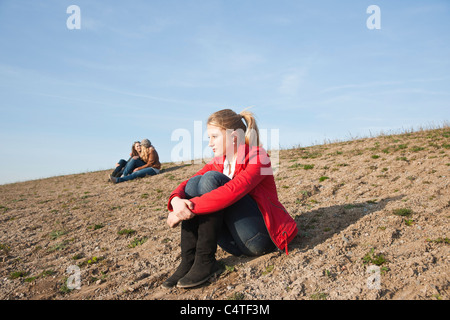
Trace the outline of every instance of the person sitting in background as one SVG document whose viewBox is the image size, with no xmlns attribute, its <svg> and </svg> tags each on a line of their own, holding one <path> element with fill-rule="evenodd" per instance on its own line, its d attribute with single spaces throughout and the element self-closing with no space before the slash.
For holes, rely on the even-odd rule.
<svg viewBox="0 0 450 320">
<path fill-rule="evenodd" d="M 140 158 L 141 145 L 140 141 L 135 141 L 132 146 L 131 150 L 130 157 L 128 160 L 120 159 L 118 163 L 117 162 L 115 170 L 111 173 L 110 177 L 121 177 L 123 173 L 124 169 L 128 162 L 129 162 L 133 159 L 136 160 Z"/>
<path fill-rule="evenodd" d="M 155 175 L 159 173 L 161 168 L 161 164 L 159 161 L 159 157 L 157 151 L 148 139 L 143 139 L 141 142 L 140 158 L 136 159 L 131 159 L 127 164 L 124 169 L 122 177 L 111 177 L 110 180 L 114 183 L 118 183 L 135 179 L 135 178 L 144 177 L 148 175 Z"/>
</svg>

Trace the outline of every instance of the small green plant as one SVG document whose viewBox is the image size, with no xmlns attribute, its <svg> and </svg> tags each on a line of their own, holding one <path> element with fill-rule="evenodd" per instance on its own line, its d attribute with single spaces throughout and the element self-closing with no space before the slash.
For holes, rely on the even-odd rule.
<svg viewBox="0 0 450 320">
<path fill-rule="evenodd" d="M 55 244 L 55 245 L 47 250 L 49 252 L 59 251 L 63 250 L 68 246 L 69 240 L 64 240 L 63 242 Z"/>
<path fill-rule="evenodd" d="M 375 255 L 374 252 L 374 248 L 372 248 L 369 253 L 368 253 L 362 258 L 363 262 L 363 264 L 373 264 L 379 266 L 380 266 L 386 262 L 387 261 L 382 254 Z"/>
<path fill-rule="evenodd" d="M 412 150 L 410 151 L 417 152 L 424 150 L 424 147 L 414 146 L 410 149 Z"/>
<path fill-rule="evenodd" d="M 38 278 L 43 278 L 47 276 L 50 276 L 56 274 L 56 272 L 52 270 L 44 270 L 44 271 L 39 274 L 39 275 L 31 277 L 28 277 L 23 280 L 26 282 L 32 282 Z"/>
<path fill-rule="evenodd" d="M 70 293 L 73 290 L 68 287 L 67 282 L 68 278 L 66 276 L 63 280 L 63 282 L 61 286 L 60 287 L 59 291 L 64 294 Z"/>
<path fill-rule="evenodd" d="M 87 228 L 90 229 L 97 230 L 102 228 L 105 226 L 102 224 L 95 224 Z"/>
<path fill-rule="evenodd" d="M 147 199 L 149 196 L 149 194 L 147 193 L 145 193 L 141 195 L 142 200 L 143 199 Z"/>
<path fill-rule="evenodd" d="M 262 272 L 262 275 L 266 275 L 273 271 L 274 267 L 274 265 L 270 265 L 265 268 L 265 271 Z"/>
<path fill-rule="evenodd" d="M 440 237 L 438 238 L 433 240 L 428 238 L 426 240 L 427 242 L 436 243 L 441 244 L 439 243 L 450 244 L 450 239 L 446 237 L 444 238 Z"/>
<path fill-rule="evenodd" d="M 66 233 L 68 232 L 59 230 L 55 230 L 50 233 L 50 237 L 53 241 L 54 240 L 58 238 L 63 235 L 68 234 Z"/>
<path fill-rule="evenodd" d="M 2 252 L 6 255 L 8 255 L 9 251 L 10 251 L 10 247 L 8 245 L 2 244 L 0 242 L 0 252 Z"/>
<path fill-rule="evenodd" d="M 407 226 L 410 226 L 414 224 L 414 220 L 412 219 L 405 219 L 404 221 Z"/>
<path fill-rule="evenodd" d="M 52 270 L 44 270 L 40 275 L 39 273 L 38 277 L 43 277 L 50 276 L 56 274 L 56 271 Z"/>
<path fill-rule="evenodd" d="M 326 300 L 327 298 L 327 294 L 322 292 L 317 292 L 313 294 L 309 297 L 313 300 Z"/>
<path fill-rule="evenodd" d="M 94 264 L 104 259 L 102 258 L 104 257 L 99 257 L 94 256 L 86 262 L 88 263 L 86 264 Z"/>
<path fill-rule="evenodd" d="M 330 178 L 326 176 L 321 176 L 319 179 L 320 182 L 322 182 Z"/>
<path fill-rule="evenodd" d="M 439 294 L 435 294 L 433 295 L 432 296 L 432 297 L 438 300 L 442 300 L 442 296 Z"/>
<path fill-rule="evenodd" d="M 128 246 L 130 248 L 135 248 L 137 246 L 144 244 L 148 239 L 148 237 L 144 237 L 138 238 L 137 237 L 132 241 L 131 242 Z"/>
<path fill-rule="evenodd" d="M 10 279 L 14 279 L 26 277 L 24 276 L 28 275 L 28 272 L 24 271 L 15 271 L 10 273 Z"/>
<path fill-rule="evenodd" d="M 346 167 L 350 165 L 346 163 L 345 163 L 340 163 L 335 165 L 338 167 Z"/>
<path fill-rule="evenodd" d="M 306 170 L 309 170 L 314 168 L 314 164 L 307 164 L 302 167 Z"/>
<path fill-rule="evenodd" d="M 232 294 L 227 300 L 243 300 L 245 296 L 244 294 L 239 292 L 236 292 Z"/>
<path fill-rule="evenodd" d="M 377 155 L 372 155 L 371 158 L 373 159 L 377 159 L 381 156 Z"/>
<path fill-rule="evenodd" d="M 397 209 L 394 209 L 393 212 L 394 215 L 409 217 L 413 212 L 411 209 L 407 208 L 401 208 Z"/>
<path fill-rule="evenodd" d="M 297 163 L 294 164 L 290 166 L 288 167 L 290 168 L 294 168 L 292 169 L 304 167 L 304 165 Z"/>
<path fill-rule="evenodd" d="M 236 269 L 234 265 L 233 266 L 225 265 L 225 270 L 229 273 L 236 271 Z"/>
<path fill-rule="evenodd" d="M 317 158 L 322 156 L 322 154 L 320 152 L 316 151 L 314 152 L 310 152 L 312 153 L 306 152 L 306 154 L 300 157 L 303 159 L 309 159 L 307 158 L 312 159 Z"/>
<path fill-rule="evenodd" d="M 121 229 L 123 230 L 119 230 L 118 233 L 120 235 L 128 235 L 126 236 L 134 234 L 136 231 L 132 229 Z"/>
<path fill-rule="evenodd" d="M 72 255 L 72 260 L 78 260 L 82 258 L 83 256 L 83 254 L 79 253 L 75 254 L 73 257 Z"/>
</svg>

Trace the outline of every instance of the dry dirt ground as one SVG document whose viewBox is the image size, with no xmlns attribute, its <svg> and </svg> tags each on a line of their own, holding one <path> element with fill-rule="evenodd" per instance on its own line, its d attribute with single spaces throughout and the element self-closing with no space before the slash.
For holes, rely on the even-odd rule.
<svg viewBox="0 0 450 320">
<path fill-rule="evenodd" d="M 108 171 L 92 172 L 31 181 L 0 186 L 0 299 L 236 299 L 450 299 L 449 283 L 450 153 L 450 128 L 445 126 L 438 129 L 403 133 L 280 151 L 276 179 L 280 200 L 298 224 L 299 234 L 289 246 L 289 254 L 274 252 L 258 258 L 234 257 L 219 249 L 216 257 L 227 267 L 223 274 L 200 287 L 188 290 L 175 288 L 170 290 L 161 288 L 161 284 L 173 271 L 180 259 L 179 228 L 171 229 L 166 224 L 168 194 L 180 183 L 201 168 L 201 164 L 164 164 L 165 171 L 158 175 L 115 185 L 107 181 Z M 77 284 L 77 274 L 80 281 L 80 289 L 69 289 Z"/>
</svg>

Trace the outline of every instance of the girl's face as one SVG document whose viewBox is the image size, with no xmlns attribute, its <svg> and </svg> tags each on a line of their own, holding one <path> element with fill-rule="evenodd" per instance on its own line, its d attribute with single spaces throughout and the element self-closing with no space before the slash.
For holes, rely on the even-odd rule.
<svg viewBox="0 0 450 320">
<path fill-rule="evenodd" d="M 209 139 L 209 142 L 208 146 L 212 148 L 215 157 L 219 156 L 228 155 L 234 156 L 234 147 L 233 142 L 232 131 L 223 129 L 213 125 L 207 125 L 207 131 Z"/>
<path fill-rule="evenodd" d="M 135 147 L 136 151 L 139 152 L 141 151 L 141 147 L 140 143 L 136 143 L 134 147 Z"/>
</svg>

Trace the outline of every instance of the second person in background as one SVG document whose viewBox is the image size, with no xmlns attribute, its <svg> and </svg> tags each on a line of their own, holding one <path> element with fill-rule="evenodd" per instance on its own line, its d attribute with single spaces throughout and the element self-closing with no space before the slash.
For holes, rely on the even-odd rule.
<svg viewBox="0 0 450 320">
<path fill-rule="evenodd" d="M 159 173 L 161 168 L 161 165 L 157 151 L 148 139 L 142 139 L 141 144 L 140 158 L 136 159 L 131 159 L 126 165 L 124 169 L 122 177 L 111 177 L 111 181 L 114 183 L 118 183 L 131 180 L 149 175 L 155 175 Z"/>
</svg>

